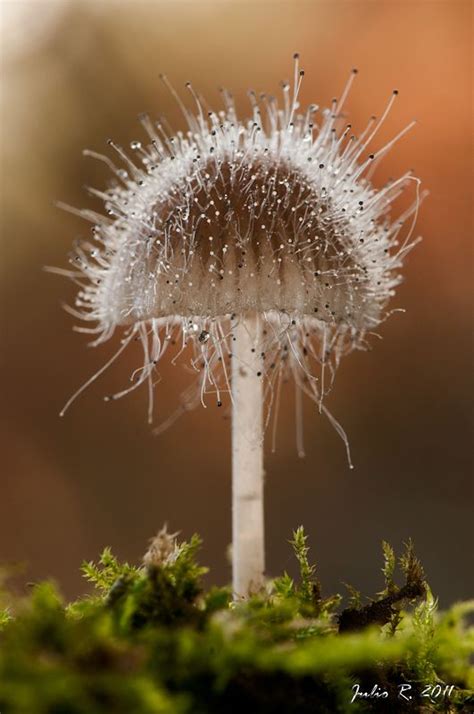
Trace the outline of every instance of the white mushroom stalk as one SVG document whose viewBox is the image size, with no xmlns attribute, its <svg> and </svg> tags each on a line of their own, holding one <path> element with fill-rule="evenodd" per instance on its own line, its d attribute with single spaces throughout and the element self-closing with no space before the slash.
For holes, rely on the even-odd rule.
<svg viewBox="0 0 474 714">
<path fill-rule="evenodd" d="M 252 118 L 240 120 L 230 93 L 222 91 L 223 109 L 215 113 L 188 83 L 194 110 L 188 110 L 164 76 L 163 80 L 181 106 L 188 128 L 173 134 L 164 121 L 154 122 L 146 115 L 139 117 L 148 137 L 146 143 L 133 141 L 130 153 L 109 140 L 119 163 L 93 152 L 85 152 L 106 162 L 115 176 L 114 184 L 105 191 L 90 190 L 105 202 L 106 216 L 90 210 L 72 210 L 93 224 L 93 238 L 77 245 L 72 259 L 75 269 L 67 272 L 80 286 L 72 314 L 94 326 L 80 330 L 96 334 L 93 345 L 107 341 L 118 328 L 123 331 L 119 353 L 73 396 L 64 409 L 135 338 L 143 344 L 144 363 L 133 376 L 133 385 L 110 398 L 118 398 L 143 384 L 148 384 L 150 422 L 157 366 L 167 350 L 189 362 L 197 378 L 175 415 L 201 402 L 222 405 L 225 393 L 230 393 L 233 423 L 234 587 L 238 596 L 263 583 L 263 435 L 272 407 L 278 404 L 282 381 L 292 375 L 296 384 L 298 406 L 302 391 L 328 416 L 349 449 L 345 433 L 323 403 L 342 355 L 366 345 L 366 339 L 388 315 L 387 306 L 399 282 L 403 260 L 416 242 L 412 237 L 419 201 L 418 180 L 408 172 L 377 191 L 368 179 L 375 163 L 415 122 L 378 150 L 372 149 L 375 137 L 397 97 L 394 91 L 379 121 L 374 117 L 357 137 L 341 112 L 357 70 L 352 73 L 340 99 L 321 112 L 315 104 L 300 111 L 298 96 L 303 75 L 296 54 L 294 84 L 282 83 L 283 106 L 273 97 L 249 92 Z M 390 213 L 393 202 L 410 183 L 416 186 L 416 201 L 396 220 Z"/>
</svg>

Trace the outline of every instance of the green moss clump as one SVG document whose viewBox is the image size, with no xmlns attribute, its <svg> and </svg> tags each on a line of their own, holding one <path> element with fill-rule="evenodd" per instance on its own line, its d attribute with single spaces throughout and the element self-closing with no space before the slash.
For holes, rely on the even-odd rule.
<svg viewBox="0 0 474 714">
<path fill-rule="evenodd" d="M 0 607 L 0 713 L 17 714 L 241 714 L 335 714 L 347 712 L 473 712 L 474 672 L 468 661 L 474 650 L 474 634 L 465 621 L 474 611 L 474 602 L 453 605 L 448 612 L 440 613 L 410 542 L 398 561 L 405 580 L 401 586 L 395 582 L 396 557 L 390 545 L 383 543 L 385 588 L 364 605 L 360 593 L 349 586 L 349 602 L 344 609 L 341 596 L 323 597 L 315 566 L 309 562 L 305 532 L 299 527 L 291 541 L 301 572 L 297 583 L 287 573 L 267 583 L 265 589 L 243 602 L 233 602 L 230 589 L 213 587 L 205 593 L 200 582 L 205 571 L 195 560 L 201 542 L 195 535 L 190 542 L 180 543 L 163 529 L 153 541 L 140 568 L 119 562 L 107 548 L 98 562 L 83 565 L 84 576 L 95 585 L 93 593 L 66 606 L 53 583 L 36 584 L 28 597 L 14 601 L 3 588 Z"/>
</svg>

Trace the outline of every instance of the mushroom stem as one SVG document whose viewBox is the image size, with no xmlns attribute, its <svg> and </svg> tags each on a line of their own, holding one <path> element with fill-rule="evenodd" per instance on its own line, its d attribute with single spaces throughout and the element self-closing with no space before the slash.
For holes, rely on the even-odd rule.
<svg viewBox="0 0 474 714">
<path fill-rule="evenodd" d="M 261 321 L 256 313 L 241 316 L 233 327 L 232 358 L 232 557 L 234 598 L 239 599 L 257 591 L 263 585 L 264 561 L 264 510 L 263 503 L 264 481 L 263 458 L 263 390 L 261 344 Z"/>
</svg>

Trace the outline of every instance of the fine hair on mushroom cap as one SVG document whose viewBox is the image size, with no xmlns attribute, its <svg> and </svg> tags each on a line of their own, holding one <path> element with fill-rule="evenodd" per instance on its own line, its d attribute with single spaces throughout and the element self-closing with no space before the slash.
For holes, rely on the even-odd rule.
<svg viewBox="0 0 474 714">
<path fill-rule="evenodd" d="M 182 396 L 178 410 L 156 430 L 166 427 L 179 413 L 201 403 L 222 405 L 224 394 L 231 392 L 230 375 L 237 326 L 248 318 L 257 318 L 260 326 L 248 357 L 239 354 L 243 367 L 254 364 L 253 354 L 259 355 L 258 376 L 263 379 L 267 426 L 272 412 L 276 420 L 282 382 L 292 376 L 299 396 L 306 393 L 329 418 L 349 449 L 345 433 L 323 403 L 342 356 L 367 345 L 367 337 L 389 316 L 388 304 L 401 280 L 400 270 L 407 254 L 416 243 L 413 232 L 420 200 L 419 181 L 409 171 L 377 190 L 370 179 L 377 162 L 416 122 L 412 122 L 384 146 L 374 150 L 376 136 L 399 94 L 395 89 L 379 119 L 371 117 L 362 132 L 356 136 L 342 111 L 357 70 L 353 70 L 340 97 L 324 110 L 313 104 L 301 108 L 298 97 L 304 73 L 295 54 L 293 81 L 281 83 L 279 98 L 249 90 L 250 118 L 239 118 L 231 92 L 221 89 L 222 107 L 214 111 L 188 82 L 189 108 L 165 76 L 160 77 L 181 107 L 187 127 L 174 133 L 165 121 L 139 116 L 146 139 L 131 142 L 129 151 L 109 140 L 114 157 L 84 152 L 106 163 L 113 173 L 113 183 L 104 191 L 89 189 L 104 202 L 105 214 L 63 206 L 93 223 L 91 240 L 78 242 L 71 260 L 74 268 L 64 272 L 81 285 L 70 313 L 93 326 L 79 328 L 94 335 L 93 345 L 105 342 L 119 329 L 122 335 L 119 350 L 68 402 L 64 409 L 119 356 L 131 341 L 138 338 L 143 347 L 144 363 L 134 374 L 133 385 L 109 398 L 117 399 L 143 384 L 148 384 L 150 423 L 159 364 L 171 345 L 174 364 L 183 358 L 195 374 L 194 382 Z M 392 216 L 392 204 L 410 184 L 416 188 L 416 199 L 400 216 Z M 298 452 L 304 451 L 299 437 Z"/>
</svg>

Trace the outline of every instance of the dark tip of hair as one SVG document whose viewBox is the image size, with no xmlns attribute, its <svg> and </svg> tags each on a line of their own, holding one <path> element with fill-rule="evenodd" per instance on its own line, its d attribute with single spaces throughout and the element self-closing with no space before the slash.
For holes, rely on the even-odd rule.
<svg viewBox="0 0 474 714">
<path fill-rule="evenodd" d="M 394 89 L 393 91 L 393 95 L 398 95 L 399 93 L 398 89 Z"/>
<path fill-rule="evenodd" d="M 293 59 L 295 59 L 295 60 L 299 58 L 300 56 L 301 55 L 297 52 L 296 51 L 293 55 Z"/>
</svg>

